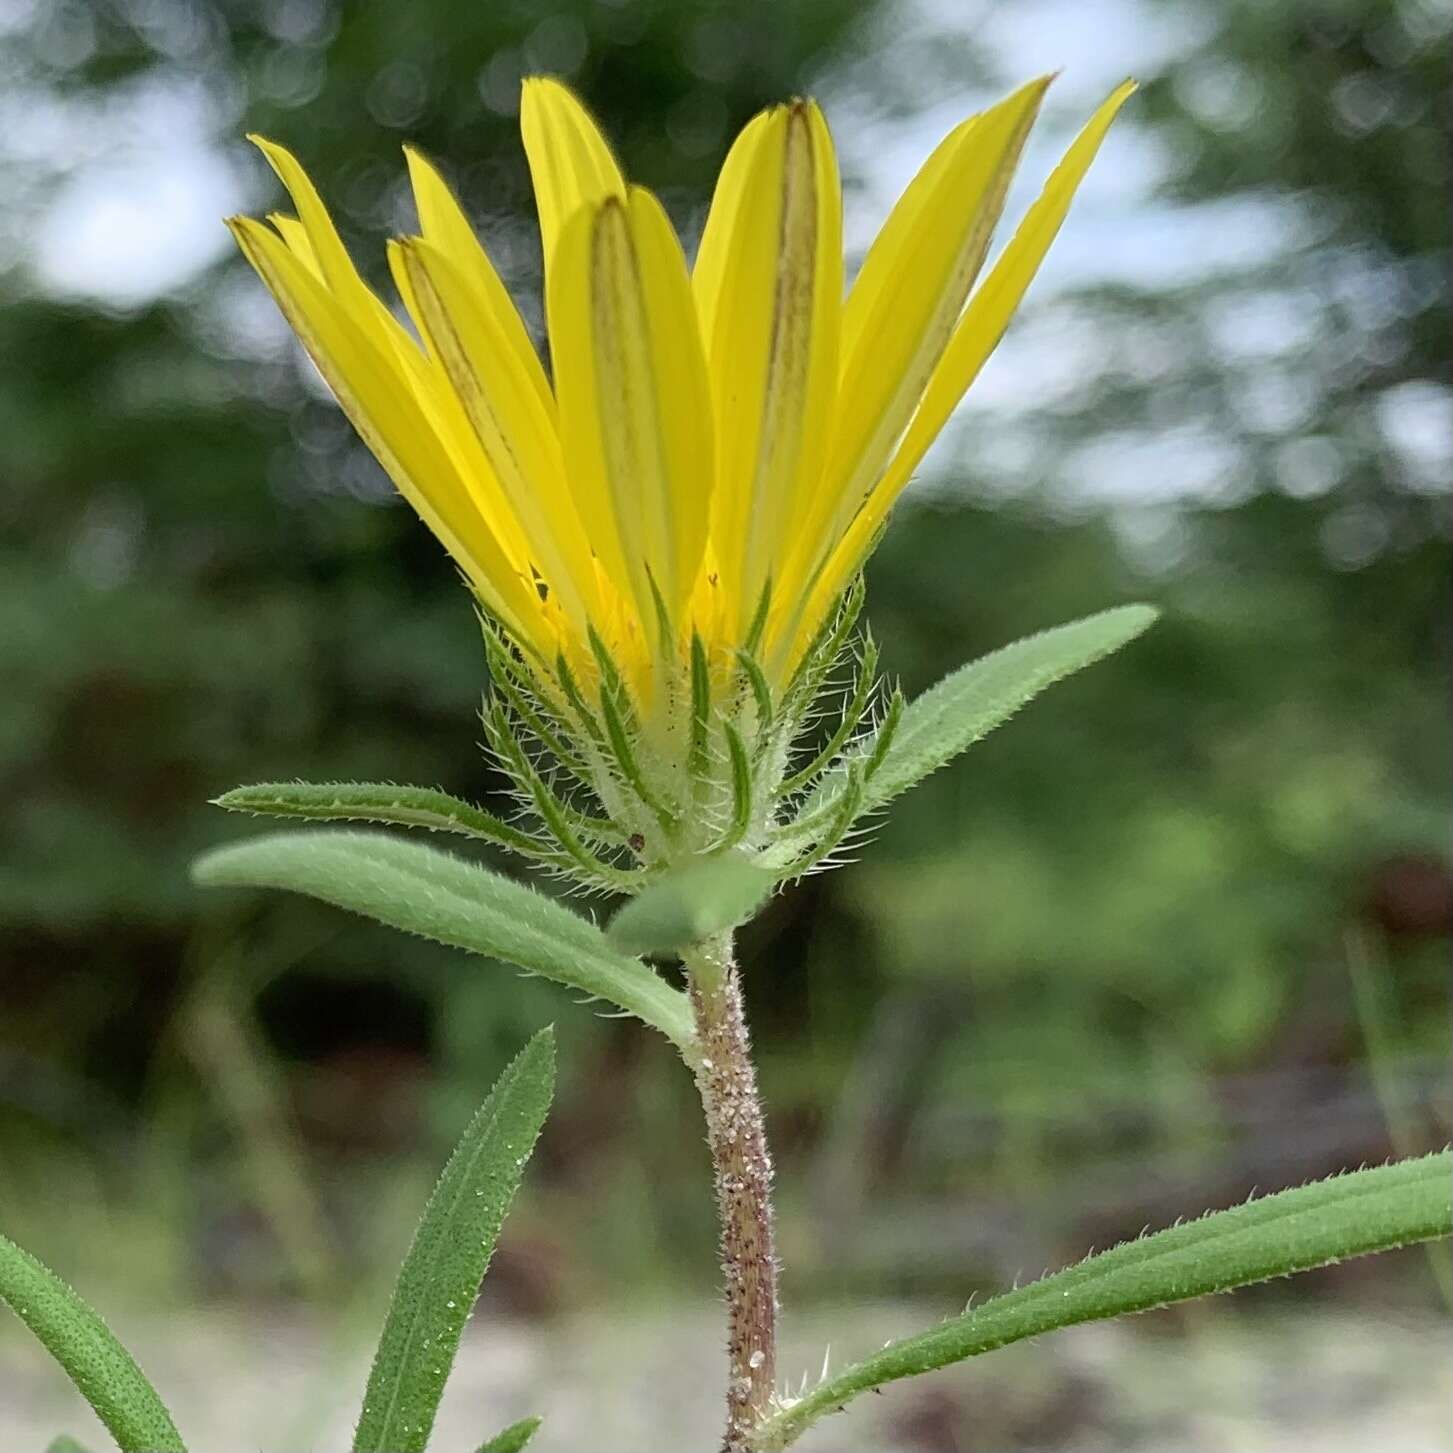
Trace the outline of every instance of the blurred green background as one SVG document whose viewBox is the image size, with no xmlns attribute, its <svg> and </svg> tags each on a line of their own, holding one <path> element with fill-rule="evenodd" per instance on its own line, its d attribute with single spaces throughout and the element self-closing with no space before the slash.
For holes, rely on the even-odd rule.
<svg viewBox="0 0 1453 1453">
<path fill-rule="evenodd" d="M 383 282 L 383 237 L 413 227 L 399 145 L 414 140 L 445 165 L 532 322 L 538 322 L 538 248 L 516 119 L 521 74 L 564 74 L 602 116 L 631 174 L 660 191 L 691 245 L 725 146 L 758 106 L 802 90 L 824 100 L 842 153 L 854 257 L 940 134 L 1015 79 L 1063 66 L 1009 209 L 1021 211 L 1075 127 L 1125 73 L 1142 80 L 1014 328 L 898 513 L 870 574 L 869 617 L 909 692 L 1013 637 L 1125 599 L 1153 599 L 1166 616 L 1150 637 L 1064 686 L 902 803 L 857 863 L 780 899 L 746 937 L 747 987 L 779 1158 L 788 1297 L 816 1307 L 956 1309 L 966 1296 L 1186 1212 L 1450 1138 L 1446 957 L 1453 913 L 1448 816 L 1449 232 L 1444 141 L 1450 12 L 1434 0 L 802 0 L 411 0 L 9 0 L 0 21 L 0 1225 L 82 1285 L 122 1329 L 189 1327 L 259 1307 L 317 1376 L 372 1317 L 431 1174 L 507 1057 L 541 1021 L 558 1020 L 564 1073 L 557 1107 L 485 1300 L 503 1318 L 550 1326 L 608 1304 L 666 1327 L 710 1305 L 713 1229 L 693 1087 L 651 1035 L 576 1008 L 552 988 L 297 900 L 200 894 L 185 877 L 195 852 L 250 830 L 205 803 L 235 783 L 289 777 L 415 780 L 487 801 L 501 785 L 476 744 L 483 666 L 469 603 L 448 563 L 344 424 L 219 222 L 280 200 L 244 131 L 276 136 L 304 158 L 366 270 Z M 1172 1410 L 1104 1399 L 1105 1378 L 1063 1354 L 1053 1377 L 1005 1354 L 1006 1395 L 987 1364 L 946 1392 L 902 1391 L 852 1424 L 873 1448 L 1091 1447 L 1086 1429 L 1197 1447 Z M 1428 1261 L 1410 1256 L 1331 1273 L 1193 1318 L 1141 1322 L 1138 1345 L 1201 1348 L 1227 1324 L 1251 1347 L 1265 1318 L 1393 1304 L 1410 1327 L 1437 1305 Z M 14 1327 L 0 1326 L 0 1414 L 69 1407 Z M 1406 1408 L 1409 1362 L 1382 1391 Z M 709 1362 L 716 1331 L 686 1320 Z"/>
</svg>

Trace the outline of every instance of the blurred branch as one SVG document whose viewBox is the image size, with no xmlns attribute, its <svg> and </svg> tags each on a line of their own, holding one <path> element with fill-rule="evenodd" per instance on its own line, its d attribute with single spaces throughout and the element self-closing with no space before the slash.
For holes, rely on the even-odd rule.
<svg viewBox="0 0 1453 1453">
<path fill-rule="evenodd" d="M 1344 936 L 1347 963 L 1358 1019 L 1367 1048 L 1367 1073 L 1385 1121 L 1391 1143 L 1399 1156 L 1409 1157 L 1426 1137 L 1417 1122 L 1414 1105 L 1398 1082 L 1396 1038 L 1388 992 L 1390 981 L 1387 964 L 1367 931 L 1353 929 Z M 1427 1243 L 1425 1251 L 1433 1278 L 1446 1305 L 1453 1311 L 1453 1249 L 1445 1242 Z"/>
<path fill-rule="evenodd" d="M 300 1288 L 315 1299 L 339 1287 L 341 1262 L 311 1178 L 276 1059 L 258 1029 L 250 1003 L 238 985 L 242 956 L 232 938 L 201 966 L 193 990 L 178 1012 L 175 1039 L 239 1140 L 252 1189 Z"/>
<path fill-rule="evenodd" d="M 1381 1160 L 1388 1150 L 1383 1101 L 1360 1070 L 1322 1069 L 1225 1077 L 1206 1101 L 1203 1125 L 1210 1141 L 1180 1143 L 1171 1155 L 1146 1153 L 1157 1124 L 1157 1108 L 1147 1102 L 1080 1097 L 1070 1114 L 1035 1117 L 1039 1131 L 1059 1131 L 1058 1142 L 1075 1144 L 1076 1188 L 1073 1199 L 1047 1197 L 1029 1209 L 1022 1195 L 977 1196 L 972 1209 L 879 1191 L 870 1211 L 842 1216 L 834 1226 L 833 1263 L 840 1268 L 853 1261 L 865 1275 L 890 1269 L 900 1275 L 957 1268 L 971 1274 L 989 1269 L 1007 1276 L 1054 1259 L 1060 1246 L 1087 1238 L 1098 1245 L 1136 1233 L 1146 1222 L 1173 1220 L 1188 1204 L 1231 1201 L 1259 1187 L 1284 1185 L 1324 1174 L 1333 1166 Z M 921 1116 L 906 1141 L 920 1153 L 905 1160 L 897 1181 L 922 1184 L 925 1153 L 934 1156 L 934 1178 L 942 1180 L 976 1153 L 990 1150 L 1004 1132 L 1003 1116 L 943 1107 Z M 1394 1104 L 1433 1104 L 1453 1092 L 1453 1069 L 1434 1057 L 1407 1057 L 1384 1066 L 1384 1091 Z M 1131 1154 L 1096 1155 L 1097 1147 L 1129 1142 L 1139 1147 Z M 1416 1154 L 1442 1142 L 1432 1133 L 1412 1148 Z M 841 1204 L 865 1204 L 864 1185 Z M 856 1164 L 869 1166 L 872 1157 L 860 1150 Z M 839 1164 L 855 1158 L 840 1148 Z"/>
</svg>

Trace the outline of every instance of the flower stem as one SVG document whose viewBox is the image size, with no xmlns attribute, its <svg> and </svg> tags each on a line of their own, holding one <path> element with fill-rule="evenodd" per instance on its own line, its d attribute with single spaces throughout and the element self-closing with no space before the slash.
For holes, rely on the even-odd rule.
<svg viewBox="0 0 1453 1453">
<path fill-rule="evenodd" d="M 775 1384 L 776 1282 L 771 1195 L 772 1169 L 730 934 L 705 941 L 685 956 L 701 1051 L 697 1076 L 715 1174 L 728 1321 L 727 1425 L 720 1453 L 747 1453 L 754 1428 L 770 1413 Z"/>
</svg>

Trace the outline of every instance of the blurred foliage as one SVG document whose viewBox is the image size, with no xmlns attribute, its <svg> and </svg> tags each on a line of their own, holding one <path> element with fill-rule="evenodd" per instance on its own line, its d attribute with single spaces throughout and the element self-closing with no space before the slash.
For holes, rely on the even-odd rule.
<svg viewBox="0 0 1453 1453">
<path fill-rule="evenodd" d="M 1260 1068 L 1346 1066 L 1363 1054 L 1342 945 L 1353 928 L 1379 935 L 1398 1054 L 1439 1055 L 1446 1035 L 1440 958 L 1453 913 L 1446 844 L 1447 484 L 1427 435 L 1447 411 L 1448 226 L 1438 117 L 1446 24 L 1424 0 L 1177 3 L 1188 38 L 1129 116 L 1164 160 L 1160 201 L 1196 209 L 1204 227 L 1265 227 L 1266 247 L 1180 283 L 1100 285 L 1029 309 L 1020 329 L 1081 344 L 1085 368 L 1014 425 L 1027 440 L 1008 484 L 964 429 L 935 457 L 940 486 L 903 509 L 870 573 L 870 612 L 889 664 L 915 692 L 961 661 L 1036 628 L 1139 596 L 1167 609 L 1153 635 L 1048 698 L 898 806 L 865 860 L 778 903 L 748 932 L 749 990 L 785 1155 L 823 1145 L 821 1176 L 872 1158 L 851 1113 L 894 1005 L 931 1008 L 891 1071 L 911 1122 L 924 1108 L 974 1102 L 999 1120 L 991 1146 L 954 1149 L 976 1171 L 1043 1175 L 1059 1153 L 1042 1127 L 1078 1116 L 1103 1148 L 1110 1105 L 1144 1105 L 1141 1147 L 1174 1140 L 1223 1076 Z M 598 1024 L 547 989 L 295 901 L 230 902 L 191 890 L 183 866 L 198 849 L 241 831 L 204 801 L 240 781 L 396 777 L 484 799 L 497 786 L 471 722 L 485 677 L 473 619 L 452 571 L 307 374 L 246 269 L 230 257 L 181 290 L 129 311 L 48 295 L 11 242 L 0 284 L 0 383 L 0 977 L 0 1144 L 89 1147 L 104 1103 L 151 1148 L 266 1208 L 230 1113 L 237 1077 L 195 1040 L 198 996 L 223 962 L 246 992 L 204 1000 L 217 1043 L 266 1043 L 288 1071 L 276 1081 L 321 1166 L 447 1143 L 530 1028 L 560 1019 L 563 1094 L 540 1158 L 623 1267 L 709 1232 L 707 1207 L 659 1166 L 700 1155 L 689 1089 L 628 1026 Z M 410 139 L 441 159 L 533 319 L 539 258 L 514 114 L 522 72 L 566 73 L 691 235 L 730 135 L 760 105 L 837 75 L 900 115 L 926 85 L 989 63 L 958 35 L 918 49 L 910 77 L 881 65 L 899 13 L 872 0 L 621 0 L 452 6 L 441 0 L 91 0 L 32 7 L 0 37 L 0 76 L 14 95 L 59 98 L 94 125 L 114 124 L 145 86 L 193 87 L 259 209 L 277 194 L 240 135 L 255 127 L 301 151 L 365 268 L 382 273 L 384 234 L 410 225 L 399 144 Z M 1075 497 L 1077 474 L 1092 458 L 1175 478 L 1190 442 L 1220 463 L 1199 493 L 1111 507 Z M 17 219 L 36 215 L 60 172 L 9 152 L 0 173 Z M 1353 1127 L 1328 1162 L 1382 1153 L 1375 1131 Z M 929 1158 L 918 1171 L 954 1190 L 960 1173 Z M 41 1174 L 0 1190 L 9 1217 Z"/>
</svg>

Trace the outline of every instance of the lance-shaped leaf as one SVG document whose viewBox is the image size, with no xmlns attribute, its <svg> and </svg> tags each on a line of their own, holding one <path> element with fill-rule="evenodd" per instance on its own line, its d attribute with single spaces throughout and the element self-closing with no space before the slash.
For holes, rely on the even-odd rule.
<svg viewBox="0 0 1453 1453">
<path fill-rule="evenodd" d="M 547 1028 L 536 1035 L 505 1071 L 463 1135 L 427 1205 L 401 1269 L 368 1382 L 354 1444 L 355 1453 L 424 1453 L 447 1377 L 504 1220 L 549 1108 L 554 1086 L 554 1032 Z"/>
<path fill-rule="evenodd" d="M 958 669 L 907 705 L 891 746 L 877 769 L 865 797 L 866 808 L 878 808 L 921 780 L 997 727 L 1047 687 L 1120 648 L 1148 628 L 1159 613 L 1147 605 L 1127 605 L 1028 637 Z"/>
<path fill-rule="evenodd" d="M 664 982 L 647 965 L 618 951 L 592 922 L 519 883 L 421 843 L 377 833 L 346 831 L 302 831 L 254 838 L 204 854 L 193 866 L 193 878 L 204 886 L 270 887 L 293 890 L 436 941 L 499 959 L 616 1004 L 666 1035 L 692 1061 L 697 1049 L 687 996 Z"/>
<path fill-rule="evenodd" d="M 539 842 L 490 813 L 438 789 L 382 783 L 316 783 L 294 782 L 249 785 L 235 788 L 212 800 L 223 809 L 257 815 L 317 821 L 362 821 L 458 834 L 490 841 L 538 859 L 549 859 L 552 855 Z"/>
<path fill-rule="evenodd" d="M 644 955 L 671 955 L 750 918 L 772 890 L 779 875 L 741 859 L 720 857 L 699 860 L 662 877 L 625 905 L 608 925 L 607 937 L 621 951 Z"/>
<path fill-rule="evenodd" d="M 0 1295 L 63 1368 L 124 1453 L 185 1453 L 185 1446 L 164 1404 L 136 1363 L 95 1311 L 43 1264 L 9 1240 L 0 1235 Z"/>
<path fill-rule="evenodd" d="M 45 1453 L 91 1453 L 84 1445 L 69 1435 L 61 1434 L 54 1438 L 47 1446 Z"/>
<path fill-rule="evenodd" d="M 480 1446 L 476 1453 L 518 1453 L 526 1447 L 543 1421 L 538 1417 L 530 1417 L 514 1423 Z"/>
<path fill-rule="evenodd" d="M 895 1380 L 923 1373 L 1059 1328 L 1169 1304 L 1370 1253 L 1453 1234 L 1453 1154 L 1443 1153 L 1339 1176 L 1256 1200 L 1125 1244 L 987 1302 L 924 1333 L 891 1343 L 873 1356 L 827 1380 L 759 1427 L 752 1446 L 763 1453 L 788 1447 L 813 1421 L 864 1392 Z"/>
</svg>

